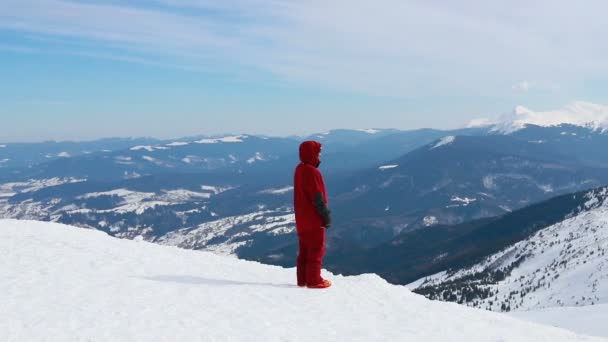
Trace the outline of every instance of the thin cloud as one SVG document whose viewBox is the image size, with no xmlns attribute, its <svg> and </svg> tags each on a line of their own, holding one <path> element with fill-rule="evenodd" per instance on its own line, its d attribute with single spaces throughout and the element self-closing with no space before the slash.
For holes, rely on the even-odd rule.
<svg viewBox="0 0 608 342">
<path fill-rule="evenodd" d="M 191 69 L 223 68 L 230 69 L 248 68 L 272 74 L 286 81 L 334 89 L 402 97 L 430 94 L 463 96 L 470 95 L 492 96 L 503 92 L 505 84 L 515 84 L 514 90 L 528 91 L 537 84 L 566 84 L 587 79 L 608 77 L 608 65 L 605 61 L 608 46 L 600 43 L 608 32 L 602 16 L 608 9 L 608 4 L 598 0 L 583 2 L 537 0 L 529 1 L 517 0 L 502 4 L 469 0 L 459 1 L 457 5 L 438 1 L 416 1 L 386 0 L 382 1 L 260 0 L 154 0 L 155 6 L 136 6 L 126 1 L 109 4 L 60 0 L 7 0 L 0 15 L 0 28 L 33 34 L 74 39 L 87 45 L 92 56 L 109 56 L 131 62 L 181 65 Z M 173 63 L 157 63 L 157 55 L 174 56 Z M 126 51 L 122 57 L 104 50 L 117 47 Z M 533 84 L 522 79 L 539 80 Z"/>
</svg>

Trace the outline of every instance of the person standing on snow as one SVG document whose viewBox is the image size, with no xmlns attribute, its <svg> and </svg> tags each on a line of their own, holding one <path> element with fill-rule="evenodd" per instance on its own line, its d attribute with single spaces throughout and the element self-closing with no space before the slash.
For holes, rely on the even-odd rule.
<svg viewBox="0 0 608 342">
<path fill-rule="evenodd" d="M 326 191 L 323 177 L 318 168 L 320 164 L 320 156 L 322 147 L 321 143 L 314 141 L 306 141 L 301 144 L 299 149 L 300 163 L 296 168 L 294 178 L 294 206 L 297 232 L 299 240 L 299 248 L 297 260 L 297 283 L 299 287 L 318 288 L 328 288 L 333 284 L 328 280 L 324 280 L 321 276 L 322 261 L 325 251 L 326 229 L 331 226 L 331 220 Z"/>
</svg>

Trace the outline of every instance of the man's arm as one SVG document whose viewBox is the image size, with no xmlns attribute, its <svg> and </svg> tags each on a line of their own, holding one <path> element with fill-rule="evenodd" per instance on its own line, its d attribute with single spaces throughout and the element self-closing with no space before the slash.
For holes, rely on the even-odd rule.
<svg viewBox="0 0 608 342">
<path fill-rule="evenodd" d="M 317 212 L 321 217 L 325 228 L 329 228 L 331 225 L 331 211 L 328 209 L 323 197 L 323 195 L 321 192 L 317 192 L 314 199 L 314 205 Z"/>
</svg>

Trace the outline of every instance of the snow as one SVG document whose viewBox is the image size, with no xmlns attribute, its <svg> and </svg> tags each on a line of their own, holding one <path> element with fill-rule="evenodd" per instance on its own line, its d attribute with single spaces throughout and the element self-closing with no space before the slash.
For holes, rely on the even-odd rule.
<svg viewBox="0 0 608 342">
<path fill-rule="evenodd" d="M 142 175 L 134 171 L 133 172 L 129 172 L 125 171 L 124 174 L 124 179 L 131 179 L 140 178 L 141 176 Z"/>
<path fill-rule="evenodd" d="M 497 120 L 487 119 L 476 119 L 469 124 L 469 127 L 477 127 L 481 125 L 490 126 L 494 126 L 492 130 L 499 133 L 510 134 L 524 128 L 528 125 L 535 125 L 545 127 L 552 127 L 567 124 L 589 128 L 603 131 L 608 130 L 608 106 L 579 101 L 570 104 L 562 109 L 546 111 L 534 111 L 522 106 L 518 106 L 510 113 L 502 115 Z"/>
<path fill-rule="evenodd" d="M 396 168 L 400 165 L 396 164 L 391 164 L 393 165 L 384 165 L 377 168 L 382 171 Z"/>
<path fill-rule="evenodd" d="M 135 146 L 129 149 L 132 151 L 137 151 L 144 150 L 149 152 L 153 152 L 159 150 L 166 150 L 170 149 L 168 147 L 160 146 L 145 146 L 141 145 L 139 146 Z"/>
<path fill-rule="evenodd" d="M 247 162 L 248 164 L 252 164 L 256 162 L 257 161 L 262 161 L 266 160 L 261 152 L 256 152 L 254 156 L 248 159 Z"/>
<path fill-rule="evenodd" d="M 90 193 L 77 197 L 80 199 L 85 199 L 103 196 L 117 196 L 122 198 L 123 200 L 118 206 L 112 209 L 102 210 L 80 209 L 69 211 L 72 213 L 88 213 L 92 212 L 105 213 L 111 212 L 122 213 L 134 212 L 137 214 L 141 214 L 150 208 L 154 208 L 159 205 L 167 205 L 171 204 L 165 201 L 155 200 L 155 193 L 138 192 L 125 189 L 116 189 L 111 191 Z"/>
<path fill-rule="evenodd" d="M 356 129 L 356 131 L 365 132 L 363 133 L 372 134 L 376 134 L 381 132 L 381 130 L 375 129 Z"/>
<path fill-rule="evenodd" d="M 233 189 L 233 188 L 228 186 L 226 187 L 221 187 L 206 185 L 201 185 L 200 189 L 201 188 L 204 191 L 212 193 L 216 195 L 229 190 Z"/>
<path fill-rule="evenodd" d="M 462 197 L 462 198 L 458 196 L 452 196 L 451 200 L 449 201 L 457 203 L 457 206 L 461 206 L 465 207 L 471 204 L 472 203 L 477 201 L 477 199 L 475 198 Z"/>
<path fill-rule="evenodd" d="M 448 136 L 443 138 L 432 147 L 431 149 L 435 149 L 440 147 L 452 144 L 456 139 L 456 137 L 454 136 Z"/>
<path fill-rule="evenodd" d="M 423 218 L 423 223 L 425 227 L 429 227 L 435 225 L 437 225 L 439 222 L 437 217 L 433 216 L 427 216 Z"/>
<path fill-rule="evenodd" d="M 289 192 L 293 191 L 294 187 L 292 186 L 286 186 L 286 187 L 274 189 L 268 189 L 260 191 L 259 193 L 263 194 L 267 194 L 280 195 L 285 194 Z"/>
<path fill-rule="evenodd" d="M 56 186 L 68 183 L 77 183 L 86 181 L 86 179 L 81 179 L 69 177 L 65 178 L 54 177 L 49 179 L 31 179 L 25 182 L 15 182 L 0 184 L 0 192 L 15 192 L 24 193 L 35 192 L 44 188 Z"/>
<path fill-rule="evenodd" d="M 149 193 L 137 192 L 122 188 L 121 189 L 117 189 L 109 191 L 102 192 L 98 192 L 90 193 L 77 197 L 77 199 L 86 199 L 99 197 L 104 196 L 117 196 L 125 198 L 128 201 L 133 201 L 137 200 L 138 201 L 150 197 L 154 195 L 154 193 Z"/>
<path fill-rule="evenodd" d="M 291 210 L 262 210 L 245 214 L 221 218 L 214 221 L 206 222 L 195 227 L 191 228 L 186 228 L 171 232 L 159 238 L 157 242 L 165 245 L 176 246 L 189 249 L 197 249 L 212 250 L 220 254 L 227 255 L 234 255 L 236 248 L 244 243 L 251 241 L 247 237 L 253 234 L 265 232 L 274 235 L 286 234 L 295 231 L 295 216 Z M 235 227 L 240 230 L 237 234 L 234 230 Z"/>
<path fill-rule="evenodd" d="M 132 160 L 132 157 L 124 156 L 116 156 L 114 159 L 117 164 L 127 165 L 131 165 L 134 164 Z"/>
<path fill-rule="evenodd" d="M 605 256 L 608 245 L 608 187 L 586 194 L 586 204 L 568 219 L 541 230 L 530 237 L 486 258 L 478 264 L 449 274 L 444 273 L 427 277 L 421 287 L 438 285 L 473 277 L 481 277 L 489 272 L 512 269 L 505 278 L 496 282 L 484 283 L 483 287 L 495 294 L 490 297 L 474 299 L 465 304 L 501 312 L 503 303 L 512 310 L 525 311 L 565 306 L 584 306 L 602 304 L 608 304 L 608 260 Z"/>
<path fill-rule="evenodd" d="M 295 286 L 295 270 L 263 265 L 207 253 L 162 246 L 140 241 L 114 239 L 101 232 L 42 222 L 5 220 L 0 222 L 0 300 L 0 340 L 10 342 L 25 341 L 262 341 L 477 341 L 527 342 L 582 341 L 602 341 L 598 338 L 581 336 L 565 330 L 523 321 L 501 314 L 477 310 L 456 305 L 430 301 L 412 293 L 404 287 L 391 285 L 374 275 L 346 277 L 323 274 L 334 282 L 334 287 L 326 290 L 301 289 Z"/>
<path fill-rule="evenodd" d="M 111 212 L 120 213 L 134 212 L 140 215 L 148 209 L 158 206 L 166 206 L 181 203 L 185 203 L 192 200 L 203 199 L 207 199 L 221 191 L 221 188 L 207 189 L 202 192 L 198 192 L 185 189 L 162 190 L 160 194 L 149 192 L 138 192 L 122 188 L 109 191 L 101 192 L 89 193 L 78 197 L 78 199 L 86 199 L 104 196 L 117 196 L 122 198 L 122 202 L 115 208 L 103 210 L 79 209 L 68 211 L 71 213 L 107 213 Z"/>
<path fill-rule="evenodd" d="M 175 147 L 190 145 L 188 144 L 190 143 L 186 142 L 176 141 L 178 142 L 173 142 L 166 145 L 166 146 Z"/>
<path fill-rule="evenodd" d="M 141 158 L 147 161 L 156 165 L 163 165 L 163 163 L 157 159 L 150 156 L 145 155 Z"/>
<path fill-rule="evenodd" d="M 195 141 L 195 143 L 202 144 L 206 144 L 227 143 L 239 143 L 244 141 L 241 139 L 247 138 L 247 136 L 240 135 L 238 136 L 228 136 L 220 138 L 203 139 L 198 141 Z"/>
<path fill-rule="evenodd" d="M 202 198 L 209 199 L 213 194 L 206 192 L 196 192 L 184 189 L 178 189 L 176 190 L 167 190 L 163 191 L 164 195 L 161 197 L 163 201 L 174 202 L 186 202 L 192 199 L 198 198 Z"/>
<path fill-rule="evenodd" d="M 593 336 L 597 336 L 608 337 L 608 325 L 605 323 L 608 322 L 608 305 L 604 304 L 582 307 L 568 307 L 552 308 L 534 311 L 518 312 L 510 313 L 510 316 L 533 322 L 564 328 L 578 333 Z"/>
<path fill-rule="evenodd" d="M 145 150 L 149 152 L 153 152 L 155 150 L 153 146 L 135 146 L 129 149 L 133 151 Z"/>
</svg>

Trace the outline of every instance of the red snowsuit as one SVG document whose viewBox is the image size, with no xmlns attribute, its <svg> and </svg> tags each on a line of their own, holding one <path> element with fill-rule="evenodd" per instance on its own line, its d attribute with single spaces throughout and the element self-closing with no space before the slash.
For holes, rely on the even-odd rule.
<svg viewBox="0 0 608 342">
<path fill-rule="evenodd" d="M 299 286 L 312 286 L 322 283 L 321 271 L 322 261 L 325 250 L 325 230 L 330 224 L 327 195 L 323 177 L 318 168 L 320 164 L 319 157 L 322 145 L 314 141 L 306 141 L 300 145 L 299 151 L 301 163 L 296 167 L 294 178 L 294 204 L 296 225 L 299 241 L 299 249 L 297 263 L 297 281 Z"/>
</svg>

